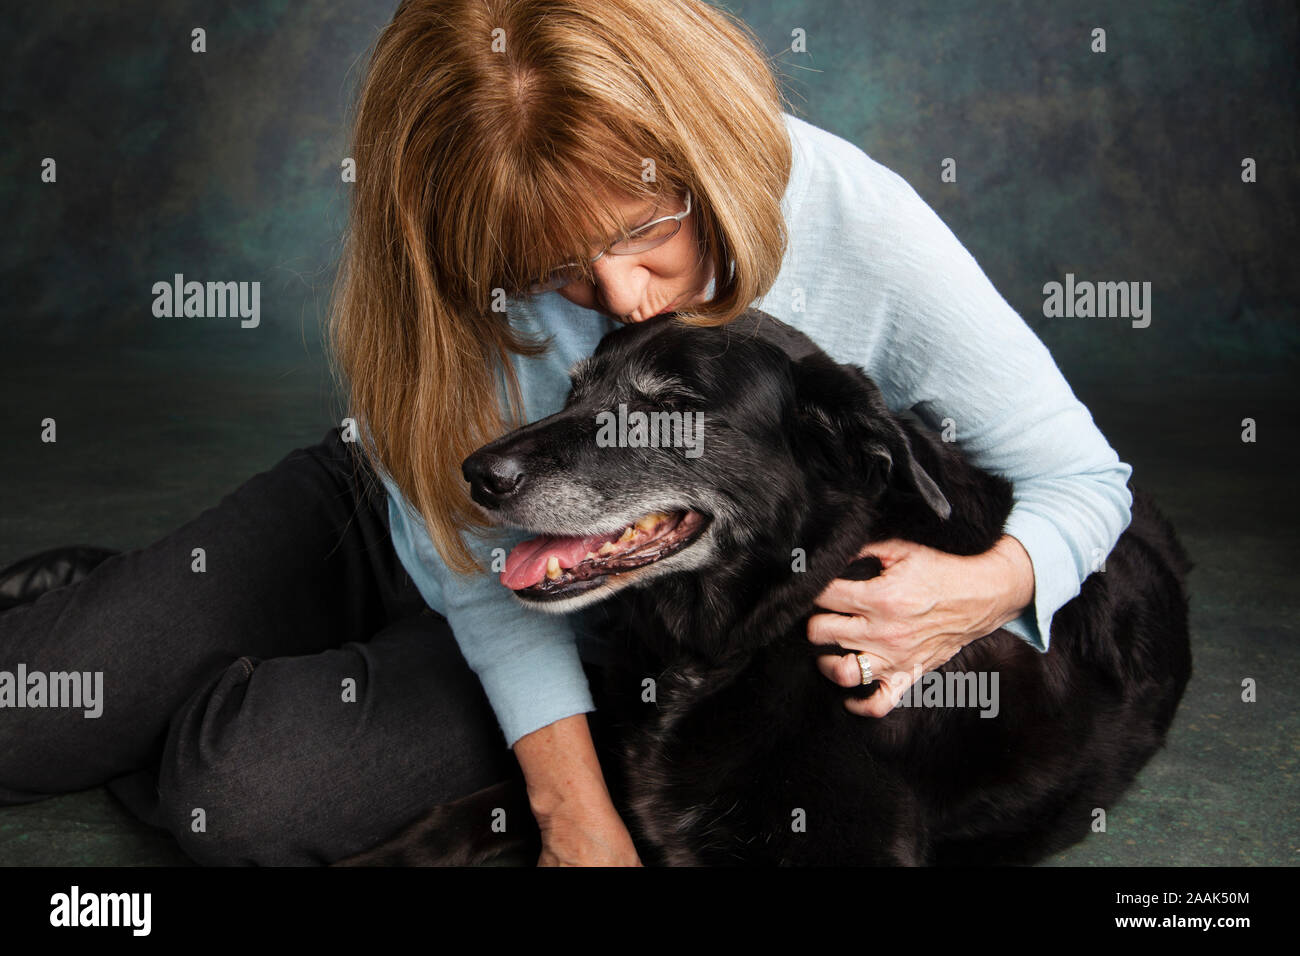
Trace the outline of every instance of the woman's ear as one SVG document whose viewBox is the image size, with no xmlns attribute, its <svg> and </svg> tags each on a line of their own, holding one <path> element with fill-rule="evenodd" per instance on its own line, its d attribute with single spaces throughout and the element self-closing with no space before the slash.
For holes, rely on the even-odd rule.
<svg viewBox="0 0 1300 956">
<path fill-rule="evenodd" d="M 892 489 L 918 494 L 939 518 L 946 519 L 951 515 L 951 505 L 936 482 L 917 460 L 906 432 L 884 401 L 878 388 L 858 367 L 838 364 L 821 352 L 792 363 L 801 438 L 809 439 L 824 450 L 833 464 L 865 478 L 874 473 L 884 474 L 883 492 Z"/>
</svg>

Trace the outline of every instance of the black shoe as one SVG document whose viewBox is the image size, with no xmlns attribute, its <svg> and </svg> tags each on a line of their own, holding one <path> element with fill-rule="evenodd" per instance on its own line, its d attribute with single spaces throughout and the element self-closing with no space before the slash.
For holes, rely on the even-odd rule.
<svg viewBox="0 0 1300 956">
<path fill-rule="evenodd" d="M 0 611 L 31 602 L 50 590 L 80 581 L 106 559 L 121 552 L 115 550 L 86 546 L 69 546 L 47 550 L 20 560 L 0 571 Z"/>
</svg>

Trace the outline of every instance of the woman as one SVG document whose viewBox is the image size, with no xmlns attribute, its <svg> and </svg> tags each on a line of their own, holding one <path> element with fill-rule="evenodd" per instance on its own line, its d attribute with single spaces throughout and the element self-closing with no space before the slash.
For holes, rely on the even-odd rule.
<svg viewBox="0 0 1300 956">
<path fill-rule="evenodd" d="M 169 828 L 203 862 L 300 862 L 336 860 L 386 837 L 429 805 L 470 792 L 510 771 L 502 738 L 519 764 L 544 838 L 540 863 L 636 864 L 635 849 L 605 787 L 586 716 L 594 709 L 571 621 L 523 609 L 497 581 L 498 560 L 522 535 L 488 527 L 470 501 L 458 465 L 481 443 L 561 407 L 568 366 L 616 326 L 673 310 L 686 324 L 723 325 L 753 304 L 801 329 L 839 360 L 863 365 L 896 410 L 913 406 L 983 466 L 1013 479 L 1017 502 L 1000 543 L 987 554 L 960 558 L 899 541 L 872 545 L 887 571 L 873 582 L 836 582 L 821 597 L 808 637 L 859 651 L 823 665 L 827 679 L 848 687 L 875 675 L 882 687 L 869 701 L 848 705 L 866 718 L 887 714 L 913 679 L 1002 625 L 1045 651 L 1051 620 L 1129 523 L 1128 468 L 1103 439 L 1042 346 L 948 230 L 903 181 L 842 140 L 783 113 L 770 68 L 741 24 L 700 0 L 532 0 L 405 0 L 377 42 L 357 110 L 353 152 L 358 171 L 347 247 L 329 335 L 359 442 L 343 445 L 337 436 L 294 454 L 161 543 L 110 559 L 74 587 L 57 589 L 0 617 L 5 667 L 24 654 L 86 671 L 87 650 L 93 613 L 146 636 L 148 662 L 136 647 L 116 647 L 133 670 L 130 715 L 96 738 L 70 719 L 30 719 L 32 743 L 0 766 L 0 796 L 15 801 L 107 780 L 140 816 Z M 221 576 L 187 567 L 195 546 Z M 368 495 L 374 473 L 387 496 Z"/>
</svg>

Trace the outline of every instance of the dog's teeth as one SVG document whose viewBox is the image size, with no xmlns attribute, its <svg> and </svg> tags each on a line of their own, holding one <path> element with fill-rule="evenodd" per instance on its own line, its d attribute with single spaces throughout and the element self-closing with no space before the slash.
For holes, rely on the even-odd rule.
<svg viewBox="0 0 1300 956">
<path fill-rule="evenodd" d="M 590 550 L 584 555 L 584 560 L 589 560 L 597 557 L 596 553 Z"/>
<path fill-rule="evenodd" d="M 648 534 L 652 532 L 659 524 L 663 520 L 667 518 L 667 515 L 661 512 L 655 512 L 642 517 L 635 522 L 635 527 L 639 530 Z"/>
<path fill-rule="evenodd" d="M 548 559 L 545 572 L 546 576 L 549 580 L 556 580 L 561 574 L 561 569 L 557 556 L 551 555 Z"/>
<path fill-rule="evenodd" d="M 629 542 L 635 537 L 636 533 L 634 526 L 629 525 L 624 531 L 622 535 L 618 540 L 620 544 Z"/>
<path fill-rule="evenodd" d="M 616 545 L 612 542 L 606 541 L 600 548 L 598 553 L 601 557 L 607 555 L 617 550 Z"/>
</svg>

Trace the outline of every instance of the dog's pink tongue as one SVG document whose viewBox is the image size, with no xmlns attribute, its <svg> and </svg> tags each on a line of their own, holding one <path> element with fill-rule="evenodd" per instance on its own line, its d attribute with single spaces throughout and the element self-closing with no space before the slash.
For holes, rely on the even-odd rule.
<svg viewBox="0 0 1300 956">
<path fill-rule="evenodd" d="M 544 535 L 522 541 L 514 547 L 506 559 L 505 568 L 500 576 L 501 583 L 512 590 L 516 590 L 537 584 L 543 579 L 548 559 L 553 555 L 557 558 L 561 569 L 575 566 L 583 560 L 588 551 L 597 551 L 604 542 L 618 539 L 618 533 L 581 536 L 560 536 Z"/>
</svg>

